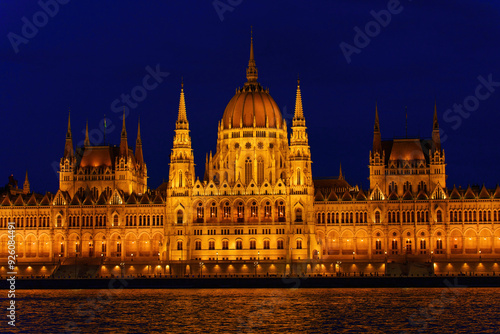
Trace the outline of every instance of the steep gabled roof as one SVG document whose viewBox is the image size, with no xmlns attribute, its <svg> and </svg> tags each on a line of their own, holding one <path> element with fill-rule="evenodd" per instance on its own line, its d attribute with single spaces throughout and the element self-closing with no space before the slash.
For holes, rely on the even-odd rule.
<svg viewBox="0 0 500 334">
<path fill-rule="evenodd" d="M 356 196 L 356 200 L 360 201 L 367 200 L 367 196 L 366 195 L 362 189 L 361 188 Z"/>
<path fill-rule="evenodd" d="M 150 199 L 147 193 L 145 193 L 140 200 L 140 204 L 150 204 Z"/>
<path fill-rule="evenodd" d="M 13 204 L 15 206 L 24 206 L 25 204 L 22 194 L 19 194 Z"/>
<path fill-rule="evenodd" d="M 158 192 L 154 198 L 153 203 L 156 204 L 163 204 L 164 202 L 164 200 L 160 193 Z"/>
<path fill-rule="evenodd" d="M 450 198 L 453 199 L 461 199 L 461 196 L 458 190 L 455 185 L 454 186 L 450 195 Z"/>
<path fill-rule="evenodd" d="M 482 187 L 482 188 L 479 194 L 479 198 L 482 199 L 488 199 L 492 196 L 490 194 L 484 185 L 484 183 Z"/>
<path fill-rule="evenodd" d="M 392 191 L 389 196 L 389 200 L 398 200 L 399 198 L 398 194 L 394 191 L 396 190 L 392 190 Z"/>
<path fill-rule="evenodd" d="M 89 192 L 83 201 L 83 205 L 94 205 L 95 201 L 92 194 L 90 193 Z"/>
<path fill-rule="evenodd" d="M 469 185 L 464 196 L 465 199 L 474 199 L 476 198 L 476 194 L 473 191 L 470 185 Z"/>
<path fill-rule="evenodd" d="M 338 201 L 338 197 L 335 191 L 335 190 L 332 189 L 329 194 L 327 200 L 328 201 Z"/>
<path fill-rule="evenodd" d="M 403 195 L 403 200 L 413 200 L 414 198 L 412 194 L 408 188 L 405 193 Z"/>
<path fill-rule="evenodd" d="M 46 193 L 40 202 L 40 205 L 50 205 L 51 203 L 51 199 L 52 199 L 49 193 Z"/>
<path fill-rule="evenodd" d="M 500 186 L 497 184 L 495 191 L 493 195 L 494 198 L 500 198 Z"/>
<path fill-rule="evenodd" d="M 428 195 L 422 188 L 419 193 L 417 195 L 417 200 L 428 200 Z"/>
<path fill-rule="evenodd" d="M 82 201 L 80 193 L 77 192 L 73 197 L 70 203 L 70 205 L 78 206 L 82 204 Z"/>
<path fill-rule="evenodd" d="M 318 191 L 317 189 L 316 194 L 314 198 L 314 201 L 323 201 L 325 200 L 323 195 L 321 191 L 319 189 Z"/>
<path fill-rule="evenodd" d="M 10 206 L 12 205 L 11 198 L 10 194 L 8 193 L 7 193 L 1 203 L 1 206 Z"/>
<path fill-rule="evenodd" d="M 127 202 L 125 203 L 130 204 L 137 204 L 137 199 L 134 193 L 132 193 L 127 200 Z"/>
<path fill-rule="evenodd" d="M 352 197 L 349 192 L 350 191 L 346 190 L 343 195 L 342 198 L 343 201 L 352 201 Z"/>
<path fill-rule="evenodd" d="M 107 192 L 102 192 L 98 199 L 96 204 L 99 205 L 104 205 L 108 204 L 108 199 L 106 193 Z"/>
<path fill-rule="evenodd" d="M 32 193 L 32 194 L 28 201 L 27 200 L 27 205 L 30 206 L 36 206 L 38 203 L 36 197 L 34 193 Z"/>
</svg>

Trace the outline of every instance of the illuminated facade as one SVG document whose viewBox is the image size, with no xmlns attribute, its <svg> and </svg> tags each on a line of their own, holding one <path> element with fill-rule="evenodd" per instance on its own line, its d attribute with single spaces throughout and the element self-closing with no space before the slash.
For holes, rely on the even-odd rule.
<svg viewBox="0 0 500 334">
<path fill-rule="evenodd" d="M 60 162 L 60 187 L 55 195 L 30 193 L 26 174 L 25 190 L 11 189 L 0 198 L 0 258 L 7 258 L 7 221 L 16 221 L 19 262 L 41 263 L 77 258 L 113 261 L 159 262 L 172 264 L 195 262 L 234 263 L 252 261 L 284 264 L 357 260 L 376 261 L 411 259 L 424 262 L 434 259 L 472 259 L 494 257 L 500 255 L 500 187 L 493 189 L 471 187 L 460 189 L 446 187 L 445 156 L 440 141 L 437 114 L 435 109 L 431 140 L 397 139 L 382 142 L 377 109 L 375 115 L 373 147 L 369 155 L 370 189 L 365 191 L 349 185 L 340 173 L 337 179 L 312 180 L 311 157 L 299 81 L 297 88 L 295 112 L 289 140 L 287 125 L 269 91 L 259 84 L 252 40 L 246 82 L 229 102 L 219 123 L 216 151 L 207 155 L 203 180 L 196 178 L 185 97 L 182 86 L 167 182 L 155 190 L 147 188 L 147 168 L 143 158 L 139 125 L 135 149 L 129 148 L 124 118 L 119 146 L 90 146 L 87 132 L 84 146 L 75 151 L 69 121 L 63 158 Z"/>
</svg>

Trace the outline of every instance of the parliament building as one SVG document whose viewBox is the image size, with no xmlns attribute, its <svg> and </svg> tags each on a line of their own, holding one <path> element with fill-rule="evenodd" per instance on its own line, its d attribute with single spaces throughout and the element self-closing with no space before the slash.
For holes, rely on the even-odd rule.
<svg viewBox="0 0 500 334">
<path fill-rule="evenodd" d="M 437 113 L 435 107 L 430 139 L 413 138 L 382 140 L 382 130 L 376 109 L 372 147 L 369 153 L 369 189 L 363 190 L 346 182 L 341 171 L 338 178 L 314 180 L 306 123 L 307 107 L 303 107 L 300 81 L 297 85 L 295 110 L 290 133 L 276 102 L 259 82 L 252 41 L 245 83 L 228 103 L 219 122 L 215 153 L 207 154 L 203 178 L 196 176 L 184 90 L 182 85 L 170 161 L 168 180 L 156 189 L 147 187 L 148 170 L 143 154 L 139 123 L 134 150 L 130 146 L 124 115 L 119 146 L 92 146 L 88 137 L 88 125 L 84 146 L 75 148 L 69 118 L 63 155 L 60 161 L 59 188 L 56 194 L 31 193 L 27 174 L 22 190 L 13 183 L 0 196 L 0 258 L 6 263 L 8 252 L 7 222 L 15 222 L 18 263 L 28 265 L 100 264 L 102 270 L 113 273 L 135 264 L 137 272 L 171 273 L 208 272 L 283 272 L 324 270 L 334 272 L 341 263 L 366 263 L 376 267 L 388 262 L 479 262 L 500 257 L 500 189 L 447 187 L 445 153 L 441 145 Z M 1 267 L 0 274 L 4 275 L 7 268 Z"/>
</svg>

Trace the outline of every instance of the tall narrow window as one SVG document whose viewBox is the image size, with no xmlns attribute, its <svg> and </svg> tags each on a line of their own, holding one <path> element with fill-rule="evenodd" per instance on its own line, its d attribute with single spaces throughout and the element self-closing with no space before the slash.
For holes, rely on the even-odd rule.
<svg viewBox="0 0 500 334">
<path fill-rule="evenodd" d="M 299 249 L 302 249 L 302 239 L 301 241 L 300 239 L 296 241 L 296 245 L 297 247 L 295 248 Z"/>
<path fill-rule="evenodd" d="M 270 249 L 270 241 L 268 240 L 264 240 L 264 249 Z"/>
<path fill-rule="evenodd" d="M 250 158 L 248 156 L 245 161 L 245 180 L 248 185 L 252 179 L 252 162 Z"/>
<path fill-rule="evenodd" d="M 297 185 L 301 185 L 301 173 L 300 169 L 297 169 Z"/>
<path fill-rule="evenodd" d="M 262 157 L 259 157 L 257 165 L 257 181 L 260 186 L 264 180 L 264 161 Z"/>
<path fill-rule="evenodd" d="M 182 224 L 183 222 L 183 212 L 182 210 L 178 210 L 177 215 L 177 222 L 178 224 Z"/>
<path fill-rule="evenodd" d="M 183 187 L 183 178 L 182 171 L 179 171 L 179 175 L 178 184 L 179 187 Z"/>
</svg>

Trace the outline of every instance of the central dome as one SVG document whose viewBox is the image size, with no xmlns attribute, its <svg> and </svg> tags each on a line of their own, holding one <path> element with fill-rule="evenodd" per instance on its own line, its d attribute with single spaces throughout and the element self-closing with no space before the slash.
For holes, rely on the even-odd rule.
<svg viewBox="0 0 500 334">
<path fill-rule="evenodd" d="M 246 85 L 242 88 L 238 89 L 234 97 L 229 102 L 224 112 L 222 123 L 225 129 L 247 127 L 260 127 L 281 128 L 282 122 L 282 115 L 274 99 L 269 95 L 268 90 L 264 90 L 259 84 L 253 84 L 251 85 Z"/>
<path fill-rule="evenodd" d="M 257 82 L 258 74 L 254 58 L 253 43 L 253 38 L 251 38 L 250 53 L 250 57 L 246 73 L 247 81 L 242 88 L 237 89 L 235 96 L 229 102 L 225 109 L 222 121 L 223 129 L 250 127 L 259 127 L 282 128 L 282 115 L 274 99 L 269 94 L 268 89 L 265 89 Z"/>
</svg>

